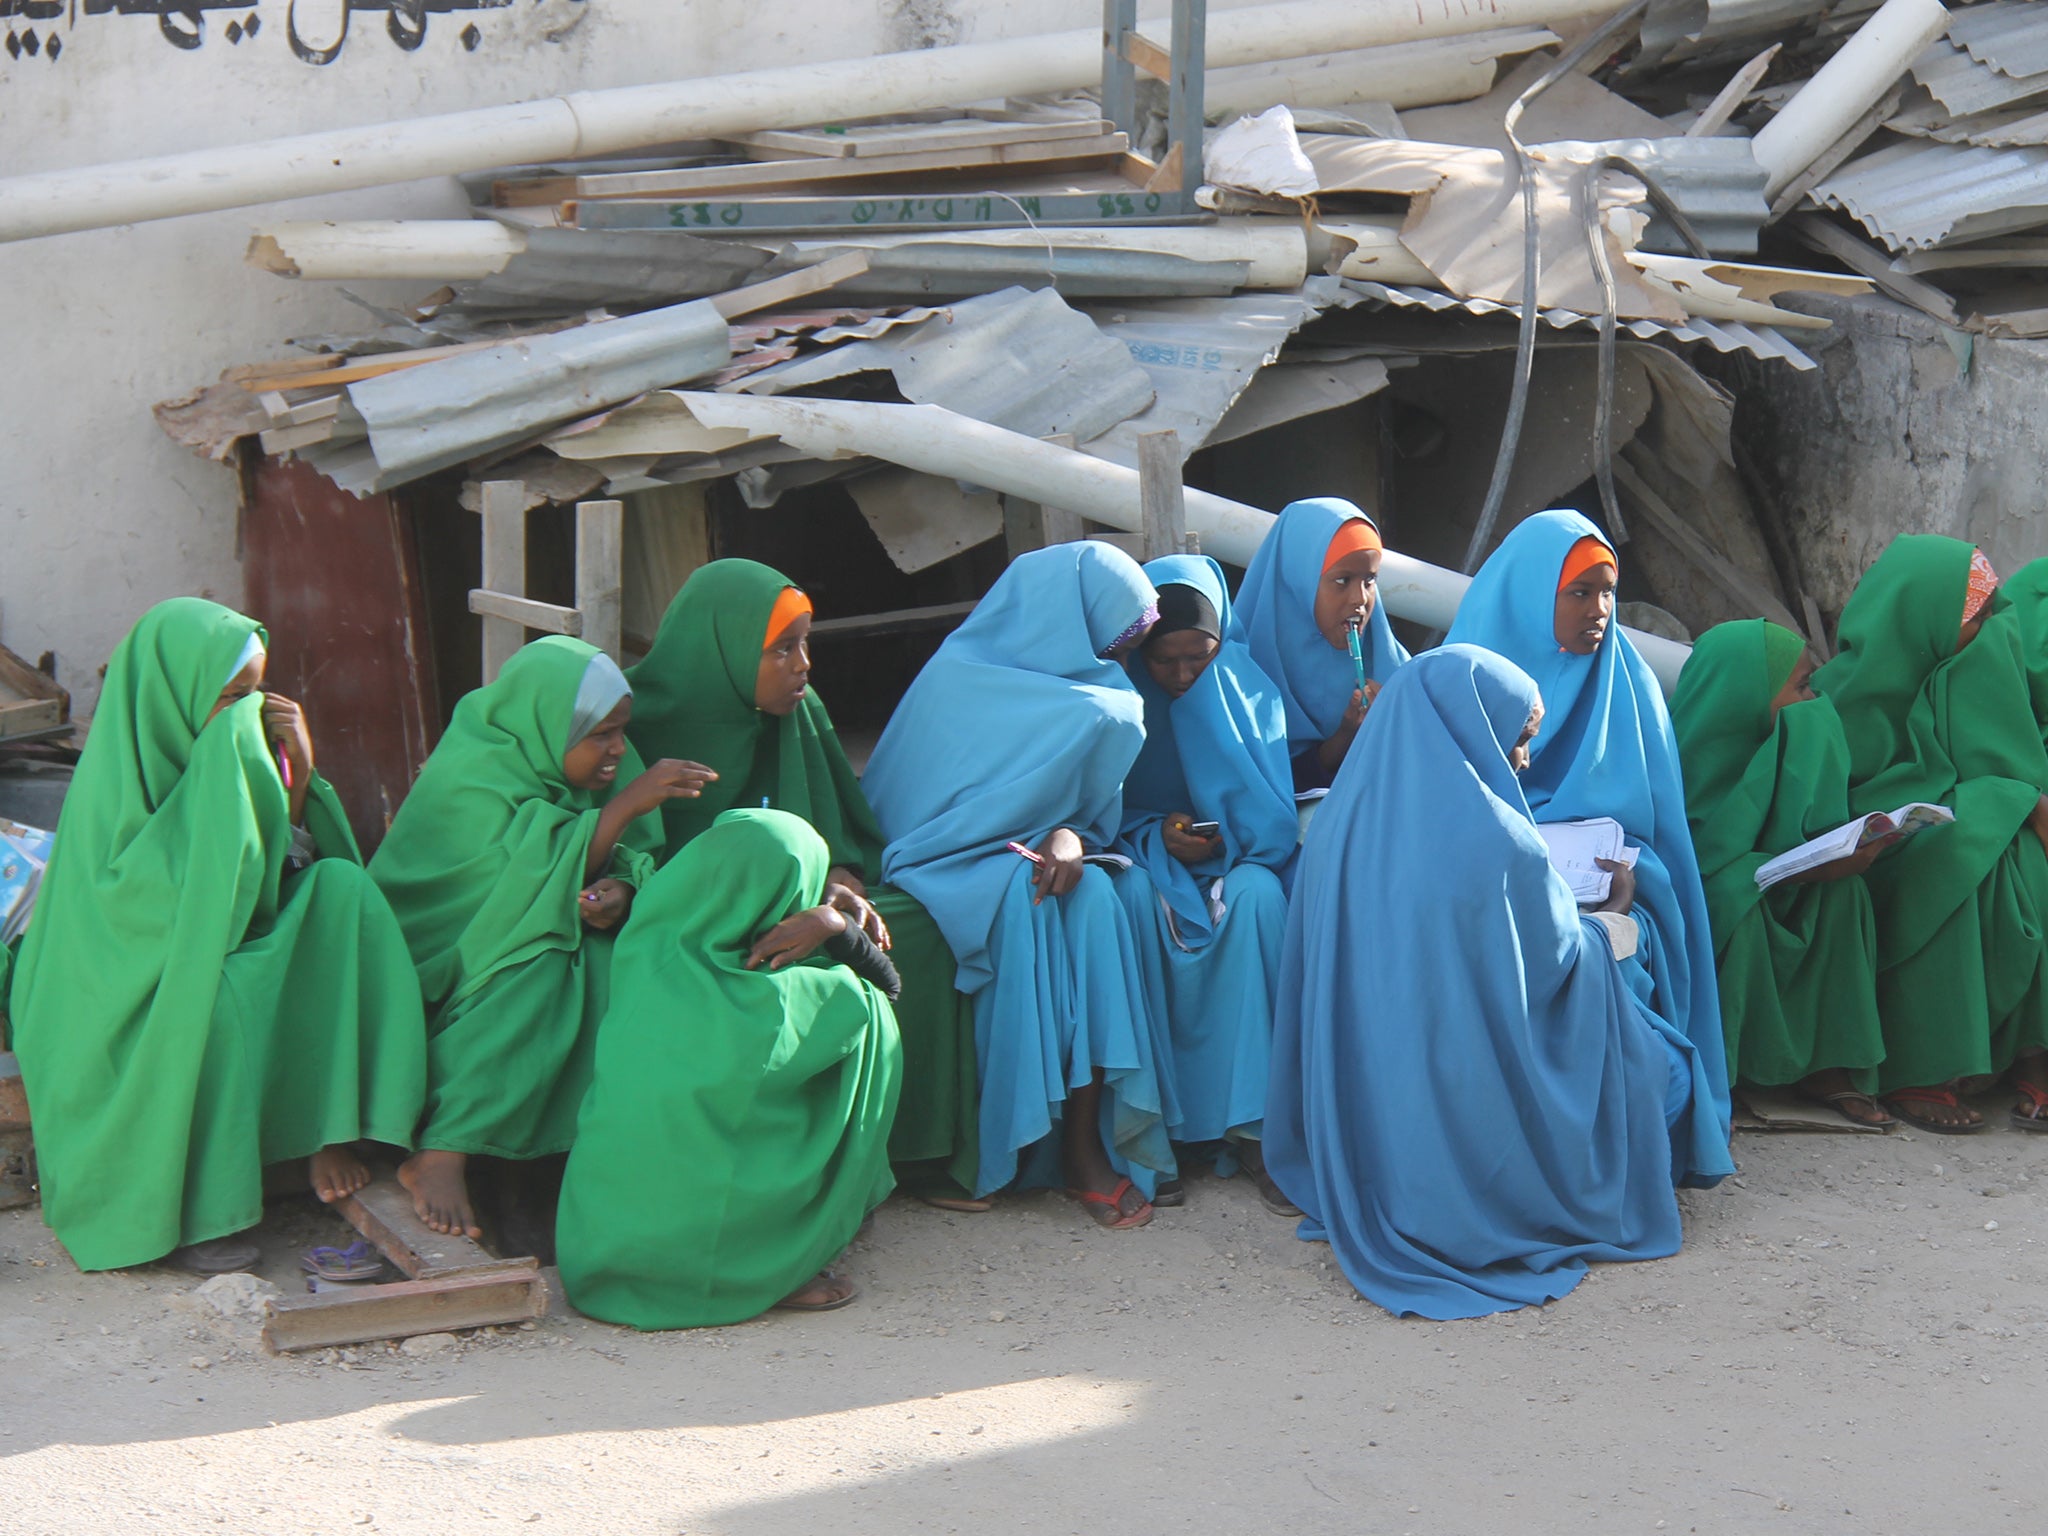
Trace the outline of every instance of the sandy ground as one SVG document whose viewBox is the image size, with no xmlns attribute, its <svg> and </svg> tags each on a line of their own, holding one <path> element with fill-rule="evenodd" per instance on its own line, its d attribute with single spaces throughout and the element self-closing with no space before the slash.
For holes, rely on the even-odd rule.
<svg viewBox="0 0 2048 1536">
<path fill-rule="evenodd" d="M 869 1532 L 1799 1532 L 2046 1531 L 2035 1456 L 2048 1310 L 2048 1142 L 2000 1127 L 1978 1138 L 1744 1135 L 1741 1175 L 1714 1193 L 1686 1193 L 1687 1245 L 1674 1260 L 1596 1270 L 1573 1296 L 1545 1309 L 1449 1326 L 1396 1320 L 1356 1298 L 1318 1247 L 1260 1208 L 1245 1181 L 1193 1180 L 1188 1206 L 1133 1234 L 1099 1232 L 1056 1196 L 1022 1197 L 985 1216 L 946 1215 L 894 1198 L 842 1265 L 867 1288 L 852 1310 L 687 1334 L 639 1335 L 561 1313 L 528 1330 L 486 1331 L 424 1356 L 380 1346 L 287 1359 L 261 1354 L 254 1327 L 198 1311 L 189 1278 L 159 1271 L 85 1277 L 72 1270 L 31 1210 L 0 1218 L 0 1532 L 535 1533 L 678 1536 Z M 285 1282 L 295 1248 L 329 1236 L 328 1217 L 287 1207 L 267 1227 L 267 1274 Z"/>
</svg>

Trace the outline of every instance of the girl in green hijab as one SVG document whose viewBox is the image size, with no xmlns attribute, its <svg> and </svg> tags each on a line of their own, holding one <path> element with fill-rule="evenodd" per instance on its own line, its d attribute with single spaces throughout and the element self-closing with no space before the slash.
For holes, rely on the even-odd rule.
<svg viewBox="0 0 2048 1536">
<path fill-rule="evenodd" d="M 424 1031 L 416 979 L 391 911 L 364 871 L 334 791 L 315 773 L 311 740 L 297 704 L 262 689 L 266 634 L 254 621 L 209 601 L 180 597 L 152 607 L 114 651 L 13 980 L 10 1004 L 16 1050 L 33 1108 L 45 1217 L 82 1270 L 129 1266 L 165 1257 L 205 1273 L 247 1268 L 259 1253 L 241 1234 L 261 1219 L 263 1166 L 310 1154 L 315 1192 L 331 1201 L 362 1187 L 370 1175 L 349 1147 L 360 1138 L 409 1147 L 424 1089 Z"/>
<path fill-rule="evenodd" d="M 1671 706 L 1685 777 L 1688 818 L 1699 859 L 1714 939 L 1730 1080 L 1765 1086 L 1796 1084 L 1802 1096 L 1831 1105 L 1852 1122 L 1879 1127 L 1893 1122 L 1871 1096 L 1885 1052 L 1876 996 L 1875 928 L 1871 899 L 1862 877 L 1878 856 L 1880 844 L 1760 891 L 1754 878 L 1763 862 L 1848 821 L 1849 752 L 1834 705 L 1807 686 L 1815 665 L 1800 635 L 1760 619 L 1719 624 L 1701 636 L 1687 661 Z"/>
<path fill-rule="evenodd" d="M 1877 919 L 1878 997 L 1886 1050 L 1878 1085 L 1891 1111 L 1923 1129 L 1948 1134 L 1978 1130 L 1983 1119 L 1956 1096 L 1956 1081 L 2011 1070 L 2023 1098 L 2014 1122 L 2048 1130 L 2037 1110 L 2048 1098 L 2048 843 L 2048 757 L 2031 711 L 2019 637 L 1987 561 L 1969 544 L 1933 535 L 1895 538 L 1865 575 L 1841 616 L 1839 655 L 1815 674 L 1814 685 L 1836 705 L 1850 750 L 1850 813 L 1865 816 L 1919 800 L 1946 805 L 1957 813 L 1955 823 L 1922 833 L 1879 859 L 1867 876 Z"/>
<path fill-rule="evenodd" d="M 885 994 L 843 960 L 891 982 L 887 964 L 842 912 L 822 904 L 829 854 L 819 834 L 794 814 L 757 808 L 726 812 L 653 877 L 639 897 L 637 919 L 616 944 L 611 997 L 561 1194 L 557 1241 L 565 1289 L 579 1311 L 646 1330 L 737 1323 L 776 1306 L 827 1311 L 854 1299 L 851 1284 L 821 1271 L 893 1187 L 886 1149 L 899 1088 L 901 1057 L 893 1015 Z"/>
<path fill-rule="evenodd" d="M 664 811 L 669 856 L 674 856 L 729 808 L 770 806 L 799 815 L 821 835 L 832 859 L 828 883 L 865 898 L 880 915 L 904 989 L 896 1011 L 903 1043 L 903 1097 L 889 1151 L 921 1198 L 948 1209 L 986 1211 L 989 1202 L 969 1199 L 978 1163 L 973 1007 L 952 985 L 957 965 L 936 923 L 909 894 L 880 883 L 880 832 L 822 701 L 809 687 L 810 602 L 785 576 L 755 561 L 724 558 L 697 569 L 672 601 L 647 657 L 629 671 L 636 698 L 630 735 L 643 756 L 688 754 L 717 770 L 720 778 L 696 799 L 671 801 Z"/>
<path fill-rule="evenodd" d="M 608 656 L 579 640 L 552 636 L 522 647 L 493 682 L 463 698 L 369 866 L 404 928 L 428 1010 L 428 1087 L 418 1152 L 399 1169 L 422 1220 L 438 1231 L 480 1236 L 465 1184 L 470 1154 L 525 1160 L 569 1149 L 590 1072 L 592 1037 L 607 1003 L 612 940 L 653 868 L 663 804 L 697 794 L 713 775 L 696 763 L 662 761 L 643 771 L 624 734 L 633 703 L 626 679 Z"/>
</svg>

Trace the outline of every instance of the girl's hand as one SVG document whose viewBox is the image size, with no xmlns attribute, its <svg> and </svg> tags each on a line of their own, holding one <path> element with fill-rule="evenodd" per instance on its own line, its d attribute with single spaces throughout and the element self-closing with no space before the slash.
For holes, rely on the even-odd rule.
<svg viewBox="0 0 2048 1536">
<path fill-rule="evenodd" d="M 1899 839 L 1895 834 L 1871 843 L 1851 854 L 1825 863 L 1786 882 L 1792 884 L 1818 884 L 1859 876 L 1867 872 L 1882 852 Z"/>
<path fill-rule="evenodd" d="M 1320 745 L 1319 758 L 1325 772 L 1333 776 L 1341 764 L 1364 721 L 1371 705 L 1381 691 L 1381 685 L 1369 678 L 1363 689 L 1354 689 L 1350 702 L 1335 732 Z"/>
<path fill-rule="evenodd" d="M 1166 817 L 1162 825 L 1162 839 L 1170 855 L 1184 864 L 1193 865 L 1208 861 L 1223 850 L 1223 841 L 1219 835 L 1198 835 L 1191 830 L 1194 819 L 1190 813 L 1175 813 Z"/>
<path fill-rule="evenodd" d="M 266 691 L 261 711 L 265 737 L 274 754 L 282 754 L 291 769 L 290 801 L 292 822 L 296 825 L 302 821 L 304 804 L 314 771 L 314 753 L 303 711 L 299 704 L 283 695 Z"/>
<path fill-rule="evenodd" d="M 627 785 L 615 798 L 626 802 L 635 817 L 657 810 L 671 798 L 697 798 L 706 783 L 716 781 L 720 775 L 704 765 L 687 760 L 661 759 L 645 770 Z"/>
<path fill-rule="evenodd" d="M 829 880 L 824 889 L 824 903 L 848 917 L 880 950 L 887 951 L 891 946 L 891 938 L 885 922 L 866 898 L 864 892 L 835 880 Z"/>
<path fill-rule="evenodd" d="M 797 913 L 777 924 L 757 939 L 745 963 L 745 968 L 779 970 L 811 955 L 829 939 L 845 931 L 848 920 L 844 913 L 831 905 L 820 905 Z"/>
<path fill-rule="evenodd" d="M 858 896 L 865 898 L 868 893 L 864 880 L 851 868 L 841 865 L 834 865 L 828 870 L 826 878 L 828 887 L 835 884 L 846 888 Z"/>
<path fill-rule="evenodd" d="M 1081 879 L 1084 867 L 1082 861 L 1085 851 L 1079 837 L 1071 830 L 1063 827 L 1054 829 L 1037 848 L 1041 861 L 1035 868 L 1032 879 L 1035 890 L 1033 905 L 1040 904 L 1046 896 L 1062 897 L 1072 891 Z"/>
<path fill-rule="evenodd" d="M 1631 911 L 1636 887 L 1633 867 L 1619 861 L 1595 859 L 1597 865 L 1611 874 L 1610 897 L 1600 904 L 1597 910 L 1626 914 Z"/>
<path fill-rule="evenodd" d="M 604 877 L 587 886 L 578 898 L 579 916 L 587 927 L 603 931 L 614 929 L 624 921 L 630 910 L 634 894 L 633 888 L 611 877 Z"/>
</svg>

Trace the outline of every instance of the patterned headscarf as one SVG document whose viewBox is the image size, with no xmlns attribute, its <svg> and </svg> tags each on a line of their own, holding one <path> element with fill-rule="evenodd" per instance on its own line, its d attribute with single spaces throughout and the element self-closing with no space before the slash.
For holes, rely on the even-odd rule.
<svg viewBox="0 0 2048 1536">
<path fill-rule="evenodd" d="M 1967 624 L 1977 618 L 1997 589 L 2000 582 L 1995 570 L 1981 550 L 1973 550 L 1967 584 L 1967 593 L 1963 622 Z"/>
</svg>

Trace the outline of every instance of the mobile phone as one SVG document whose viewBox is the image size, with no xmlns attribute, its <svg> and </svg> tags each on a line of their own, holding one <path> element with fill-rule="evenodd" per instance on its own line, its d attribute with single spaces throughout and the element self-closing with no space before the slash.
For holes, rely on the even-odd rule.
<svg viewBox="0 0 2048 1536">
<path fill-rule="evenodd" d="M 1220 832 L 1220 822 L 1212 820 L 1206 821 L 1196 821 L 1190 824 L 1187 830 L 1193 835 L 1201 837 L 1216 837 Z"/>
</svg>

